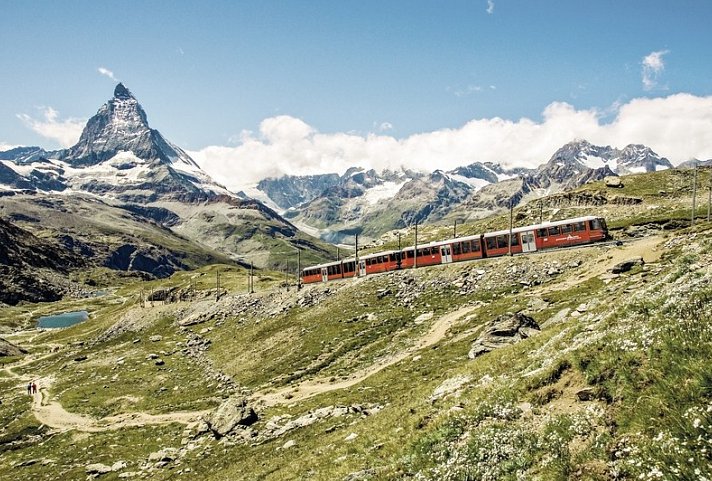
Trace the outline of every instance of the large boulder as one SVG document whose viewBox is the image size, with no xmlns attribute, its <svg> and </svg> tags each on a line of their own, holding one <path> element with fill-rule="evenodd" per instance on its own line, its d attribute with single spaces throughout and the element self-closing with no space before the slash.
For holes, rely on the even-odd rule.
<svg viewBox="0 0 712 481">
<path fill-rule="evenodd" d="M 510 345 L 532 336 L 539 332 L 540 328 L 533 318 L 521 313 L 507 313 L 494 319 L 482 333 L 477 340 L 474 341 L 468 355 L 471 360 L 481 355 L 506 345 Z"/>
<path fill-rule="evenodd" d="M 627 272 L 631 270 L 635 266 L 641 266 L 645 264 L 643 257 L 634 257 L 619 263 L 615 265 L 611 268 L 611 273 L 616 274 Z"/>
<path fill-rule="evenodd" d="M 604 178 L 604 180 L 606 187 L 616 188 L 620 188 L 624 187 L 623 183 L 621 178 L 617 176 L 609 176 Z"/>
<path fill-rule="evenodd" d="M 204 420 L 210 429 L 216 437 L 222 437 L 230 433 L 238 426 L 249 426 L 253 424 L 258 420 L 258 416 L 252 408 L 247 405 L 247 400 L 240 397 L 230 397 L 217 408 L 205 416 Z"/>
</svg>

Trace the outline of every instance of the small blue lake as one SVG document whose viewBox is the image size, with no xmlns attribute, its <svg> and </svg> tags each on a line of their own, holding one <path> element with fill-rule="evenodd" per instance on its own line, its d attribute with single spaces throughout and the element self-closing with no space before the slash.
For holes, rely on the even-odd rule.
<svg viewBox="0 0 712 481">
<path fill-rule="evenodd" d="M 61 328 L 68 327 L 83 321 L 87 320 L 89 317 L 88 311 L 78 311 L 40 317 L 36 327 L 43 328 Z"/>
</svg>

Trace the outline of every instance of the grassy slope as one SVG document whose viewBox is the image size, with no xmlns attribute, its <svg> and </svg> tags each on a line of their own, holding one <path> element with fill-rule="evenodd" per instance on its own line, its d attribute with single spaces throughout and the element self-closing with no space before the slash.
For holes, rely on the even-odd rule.
<svg viewBox="0 0 712 481">
<path fill-rule="evenodd" d="M 186 465 L 191 467 L 190 479 L 345 479 L 352 473 L 362 473 L 350 479 L 632 479 L 636 478 L 695 479 L 710 477 L 712 382 L 707 363 L 712 353 L 709 225 L 702 223 L 693 229 L 667 233 L 653 255 L 663 254 L 659 261 L 614 279 L 585 274 L 603 272 L 619 255 L 620 248 L 597 248 L 440 267 L 306 289 L 300 293 L 273 290 L 257 307 L 188 328 L 213 341 L 207 355 L 215 367 L 232 376 L 245 392 L 293 384 L 312 377 L 341 379 L 413 344 L 428 329 L 430 321 L 414 323 L 419 314 L 434 312 L 433 319 L 466 303 L 476 308 L 466 320 L 453 326 L 443 340 L 366 379 L 351 389 L 329 392 L 301 402 L 259 410 L 258 431 L 275 415 L 299 416 L 324 405 L 379 404 L 385 408 L 372 416 L 327 419 L 260 445 L 207 442 L 207 447 L 191 451 L 176 465 L 151 473 L 151 479 L 173 479 Z M 91 301 L 92 321 L 66 330 L 15 339 L 43 354 L 52 343 L 64 346 L 59 352 L 15 372 L 54 373 L 59 378 L 54 393 L 69 411 L 103 415 L 134 409 L 157 413 L 215 406 L 225 393 L 177 351 L 186 334 L 172 323 L 188 305 L 159 307 L 143 328 L 95 345 L 89 342 L 133 308 L 141 286 L 130 284 L 111 296 Z M 126 460 L 133 471 L 158 447 L 180 447 L 182 426 L 143 427 L 89 435 L 63 433 L 39 444 L 30 442 L 39 429 L 15 383 L 2 372 L 0 382 L 3 392 L 1 441 L 22 440 L 3 453 L 0 475 L 26 480 L 47 474 L 83 480 L 85 463 Z M 656 220 L 662 209 L 685 217 L 684 172 L 627 177 L 625 194 L 644 197 L 641 207 L 603 207 L 599 210 L 619 226 Z M 538 336 L 469 361 L 466 353 L 483 324 L 501 313 L 526 309 L 544 328 Z M 575 258 L 583 262 L 579 268 L 561 268 L 561 274 L 543 277 L 541 286 L 520 285 L 518 272 L 540 272 L 556 262 L 565 267 Z M 165 283 L 209 289 L 215 270 L 205 269 L 197 273 L 182 273 Z M 234 294 L 246 292 L 245 272 L 224 273 L 224 286 Z M 452 281 L 485 270 L 477 288 L 463 295 Z M 447 380 L 461 380 L 461 388 L 435 401 L 432 393 Z M 263 275 L 256 285 L 262 291 L 278 284 L 281 274 Z M 167 363 L 161 369 L 143 359 L 157 350 Z M 12 469 L 14 463 L 34 458 L 55 460 Z M 579 401 L 575 392 L 590 387 L 592 401 Z M 584 208 L 558 211 L 557 216 L 575 215 Z M 402 305 L 397 300 L 415 291 L 420 294 Z M 1 322 L 6 325 L 14 315 L 4 310 Z M 107 361 L 125 357 L 122 369 Z M 161 333 L 162 340 L 153 344 L 146 338 Z M 72 361 L 80 353 L 88 356 L 87 362 Z M 578 315 L 569 314 L 584 303 L 587 307 Z M 280 449 L 288 440 L 296 441 L 292 448 Z M 138 400 L 115 401 L 128 394 Z M 505 216 L 489 224 L 507 223 Z M 85 339 L 83 347 L 68 344 Z M 116 479 L 116 472 L 101 479 Z"/>
</svg>

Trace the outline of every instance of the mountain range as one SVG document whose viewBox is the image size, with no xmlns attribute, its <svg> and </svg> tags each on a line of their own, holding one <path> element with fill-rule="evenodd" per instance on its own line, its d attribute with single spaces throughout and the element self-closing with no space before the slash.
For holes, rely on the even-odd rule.
<svg viewBox="0 0 712 481">
<path fill-rule="evenodd" d="M 333 173 L 263 179 L 249 194 L 231 192 L 207 175 L 187 153 L 164 138 L 160 132 L 149 126 L 146 113 L 135 97 L 123 84 L 118 83 L 112 96 L 87 123 L 77 144 L 65 150 L 47 151 L 39 147 L 20 147 L 0 153 L 0 198 L 19 195 L 40 198 L 80 199 L 122 209 L 134 216 L 142 216 L 176 234 L 237 259 L 263 266 L 283 264 L 284 257 L 301 249 L 315 260 L 330 258 L 330 247 L 322 242 L 352 243 L 356 234 L 372 240 L 388 231 L 418 224 L 459 221 L 480 218 L 502 209 L 610 176 L 655 171 L 674 167 L 671 163 L 645 146 L 632 144 L 620 149 L 577 140 L 563 146 L 537 168 L 511 168 L 490 162 L 477 162 L 448 171 L 420 172 L 403 169 L 398 171 L 351 168 L 341 175 Z"/>
<path fill-rule="evenodd" d="M 292 176 L 265 179 L 257 185 L 265 200 L 300 228 L 332 242 L 350 242 L 355 233 L 371 239 L 393 229 L 398 229 L 413 225 L 455 219 L 461 221 L 489 215 L 493 211 L 546 195 L 575 187 L 592 180 L 599 180 L 607 176 L 656 171 L 673 167 L 668 159 L 661 157 L 646 146 L 631 144 L 622 149 L 596 146 L 584 140 L 576 140 L 559 148 L 546 163 L 535 169 L 519 168 L 506 168 L 499 164 L 488 162 L 477 162 L 448 171 L 437 170 L 431 173 L 385 171 L 381 173 L 371 170 L 352 168 L 342 175 L 328 174 L 304 177 Z"/>
</svg>

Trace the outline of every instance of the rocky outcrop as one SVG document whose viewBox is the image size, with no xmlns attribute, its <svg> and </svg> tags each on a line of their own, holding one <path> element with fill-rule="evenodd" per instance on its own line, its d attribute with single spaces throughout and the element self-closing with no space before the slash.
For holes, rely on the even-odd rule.
<svg viewBox="0 0 712 481">
<path fill-rule="evenodd" d="M 503 346 L 510 345 L 537 334 L 540 330 L 539 325 L 535 322 L 533 318 L 521 313 L 507 313 L 490 322 L 490 324 L 473 344 L 468 354 L 469 359 L 473 359 L 481 355 Z"/>
<path fill-rule="evenodd" d="M 26 354 L 27 352 L 26 350 L 0 337 L 0 357 L 9 357 L 20 356 Z"/>
<path fill-rule="evenodd" d="M 183 264 L 178 256 L 170 252 L 153 247 L 144 247 L 131 244 L 125 244 L 115 249 L 109 256 L 103 264 L 107 267 L 113 269 L 127 271 L 137 271 L 149 273 L 159 278 L 167 278 L 177 270 L 181 270 L 187 268 Z"/>
</svg>

